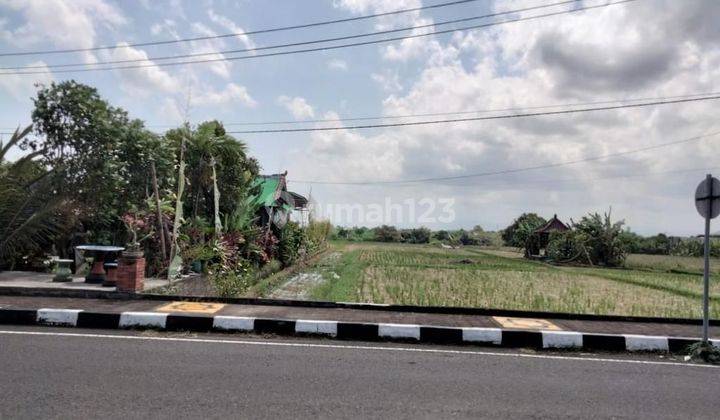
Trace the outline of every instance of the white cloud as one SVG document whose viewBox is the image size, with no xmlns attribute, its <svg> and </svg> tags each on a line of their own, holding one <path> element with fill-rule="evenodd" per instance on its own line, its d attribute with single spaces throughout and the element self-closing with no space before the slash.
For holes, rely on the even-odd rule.
<svg viewBox="0 0 720 420">
<path fill-rule="evenodd" d="M 34 84 L 48 84 L 54 80 L 52 73 L 40 73 L 42 74 L 27 75 L 13 74 L 0 76 L 0 88 L 8 93 L 19 102 L 30 104 L 30 98 L 35 95 L 37 89 Z M 32 67 L 43 66 L 36 69 L 38 71 L 48 71 L 48 69 L 43 61 L 38 61 L 27 64 Z"/>
<path fill-rule="evenodd" d="M 16 28 L 3 30 L 0 34 L 7 42 L 22 47 L 26 47 L 49 41 L 57 48 L 89 48 L 95 46 L 98 30 L 102 28 L 113 29 L 126 24 L 128 20 L 118 8 L 102 0 L 59 0 L 55 1 L 33 0 L 5 0 L 0 5 L 21 13 L 26 21 Z M 81 54 L 86 63 L 91 63 L 95 61 L 93 54 L 86 52 Z"/>
<path fill-rule="evenodd" d="M 208 15 L 211 21 L 232 33 L 239 35 L 233 38 L 237 40 L 247 49 L 252 49 L 256 47 L 254 43 L 248 35 L 245 35 L 244 29 L 236 24 L 231 20 L 224 16 L 218 14 L 212 9 L 208 10 Z"/>
<path fill-rule="evenodd" d="M 194 54 L 208 54 L 196 59 L 209 60 L 225 60 L 225 55 L 218 52 L 224 49 L 226 43 L 221 39 L 210 39 L 206 40 L 192 41 L 190 44 L 190 52 Z M 208 63 L 192 65 L 196 68 L 208 68 L 217 75 L 225 79 L 229 79 L 231 71 L 231 63 L 227 61 L 213 61 Z M 208 27 L 204 24 L 199 22 L 194 22 L 191 27 L 195 35 L 206 36 L 216 36 L 217 32 Z"/>
<path fill-rule="evenodd" d="M 327 67 L 332 70 L 347 71 L 348 69 L 348 65 L 346 61 L 341 59 L 332 59 L 327 62 Z"/>
<path fill-rule="evenodd" d="M 413 59 L 420 58 L 424 55 L 440 49 L 440 44 L 431 36 L 426 37 L 410 38 L 386 46 L 382 46 L 383 58 L 390 61 L 407 61 Z M 404 9 L 412 9 L 422 6 L 421 0 L 400 0 L 396 1 L 376 0 L 338 0 L 333 3 L 336 8 L 345 9 L 354 14 L 382 13 Z M 400 28 L 431 25 L 435 22 L 431 17 L 422 17 L 422 10 L 392 15 L 383 16 L 375 20 L 375 29 L 379 31 Z M 419 35 L 434 31 L 433 25 L 413 30 L 408 34 Z"/>
<path fill-rule="evenodd" d="M 176 40 L 181 38 L 177 30 L 177 23 L 172 19 L 165 19 L 161 22 L 157 22 L 152 25 L 150 29 L 152 35 L 157 36 L 162 34 L 167 33 L 171 38 Z"/>
<path fill-rule="evenodd" d="M 381 115 L 403 115 L 506 108 L 622 98 L 663 96 L 720 90 L 720 33 L 715 18 L 720 15 L 720 5 L 712 1 L 677 2 L 665 1 L 660 4 L 639 2 L 522 23 L 503 25 L 489 30 L 457 33 L 448 41 L 425 41 L 416 54 L 410 45 L 381 49 L 380 58 L 403 60 L 421 56 L 424 61 L 416 79 L 403 79 L 404 93 L 391 89 L 382 104 Z M 720 129 L 714 110 L 717 103 L 709 102 L 557 116 L 391 128 L 377 131 L 314 132 L 309 149 L 299 151 L 290 172 L 297 178 L 330 181 L 358 181 L 425 178 L 489 172 L 580 159 L 677 140 Z M 384 197 L 456 196 L 459 227 L 480 223 L 489 228 L 503 227 L 522 211 L 536 211 L 548 216 L 558 212 L 564 219 L 578 218 L 588 211 L 603 211 L 612 206 L 614 216 L 626 219 L 631 227 L 642 232 L 697 233 L 697 223 L 690 196 L 704 169 L 710 167 L 719 138 L 604 160 L 536 171 L 401 187 L 331 187 L 315 186 L 312 194 L 320 200 L 361 203 L 382 202 Z M 387 4 L 374 1 L 347 0 L 336 3 L 355 13 L 379 12 Z M 698 167 L 698 173 L 616 178 L 624 175 L 652 173 Z M 371 75 L 377 83 L 393 87 L 393 67 Z M 500 114 L 487 112 L 465 116 Z"/>
<path fill-rule="evenodd" d="M 149 66 L 135 68 L 114 70 L 121 80 L 121 87 L 132 94 L 144 97 L 159 92 L 173 93 L 181 90 L 181 84 L 179 80 L 153 62 L 149 61 L 140 64 L 149 64 Z M 109 57 L 113 60 L 145 60 L 149 57 L 144 50 L 132 47 L 127 47 L 127 43 L 124 42 L 117 45 L 126 47 L 113 49 Z"/>
<path fill-rule="evenodd" d="M 301 97 L 291 97 L 284 95 L 280 95 L 277 100 L 278 104 L 283 106 L 292 114 L 295 119 L 300 120 L 306 119 L 314 117 L 315 113 L 313 107 L 307 103 L 305 99 Z"/>
<path fill-rule="evenodd" d="M 224 105 L 234 103 L 238 103 L 247 107 L 254 107 L 258 104 L 250 95 L 245 87 L 234 83 L 229 83 L 220 91 L 216 91 L 206 88 L 202 89 L 197 95 L 193 95 L 191 101 L 193 105 L 204 106 L 211 106 Z"/>
<path fill-rule="evenodd" d="M 379 84 L 384 91 L 389 92 L 398 92 L 402 90 L 402 85 L 400 82 L 399 74 L 395 71 L 387 70 L 381 73 L 371 73 L 371 79 Z"/>
</svg>

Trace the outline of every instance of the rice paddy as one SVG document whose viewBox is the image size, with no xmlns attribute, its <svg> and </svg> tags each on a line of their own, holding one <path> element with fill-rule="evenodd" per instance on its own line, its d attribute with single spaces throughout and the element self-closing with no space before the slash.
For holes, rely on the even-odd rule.
<svg viewBox="0 0 720 420">
<path fill-rule="evenodd" d="M 651 256 L 631 256 L 628 261 L 629 268 L 617 269 L 586 267 L 558 267 L 519 258 L 510 250 L 488 250 L 481 248 L 446 249 L 417 245 L 365 243 L 336 243 L 335 247 L 341 256 L 331 261 L 320 262 L 315 269 L 323 275 L 324 281 L 308 293 L 313 299 L 324 300 L 417 305 L 474 307 L 598 314 L 673 317 L 699 317 L 702 288 L 701 276 L 694 259 L 684 260 L 680 257 L 669 257 L 666 262 Z M 713 282 L 711 289 L 711 316 L 720 319 L 720 284 Z"/>
</svg>

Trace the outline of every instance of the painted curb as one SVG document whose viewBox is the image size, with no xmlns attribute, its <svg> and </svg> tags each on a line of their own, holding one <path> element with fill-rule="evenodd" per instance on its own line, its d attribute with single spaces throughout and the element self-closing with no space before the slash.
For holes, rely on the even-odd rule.
<svg viewBox="0 0 720 420">
<path fill-rule="evenodd" d="M 526 347 L 540 349 L 571 349 L 617 351 L 648 351 L 679 352 L 700 339 L 694 338 L 624 334 L 603 334 L 566 331 L 535 331 L 492 328 L 428 326 L 412 324 L 360 323 L 328 320 L 280 319 L 259 318 L 255 317 L 186 315 L 151 312 L 135 312 L 107 313 L 70 309 L 42 308 L 37 310 L 0 308 L 0 325 L 38 325 L 104 329 L 125 329 L 130 328 L 201 332 L 250 332 L 283 335 L 317 335 L 342 339 L 375 341 L 382 340 L 444 344 L 469 344 L 505 347 Z M 712 339 L 711 343 L 720 349 L 720 339 Z"/>
<path fill-rule="evenodd" d="M 701 319 L 606 315 L 578 314 L 559 312 L 514 310 L 509 309 L 435 306 L 427 306 L 346 302 L 312 301 L 262 298 L 228 298 L 179 295 L 171 295 L 152 293 L 127 293 L 123 292 L 79 289 L 77 290 L 0 286 L 0 296 L 21 296 L 121 300 L 207 302 L 231 304 L 270 306 L 321 308 L 337 308 L 361 310 L 373 310 L 406 313 L 427 313 L 456 315 L 504 316 L 527 318 L 623 322 L 657 323 L 668 324 L 702 325 Z M 710 319 L 710 326 L 720 326 L 720 319 Z"/>
</svg>

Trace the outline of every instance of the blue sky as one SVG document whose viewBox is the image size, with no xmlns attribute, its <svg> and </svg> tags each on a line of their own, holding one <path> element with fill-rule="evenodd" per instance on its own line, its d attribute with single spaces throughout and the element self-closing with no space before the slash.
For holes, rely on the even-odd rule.
<svg viewBox="0 0 720 420">
<path fill-rule="evenodd" d="M 712 1 L 639 0 L 629 4 L 484 29 L 355 48 L 207 64 L 66 74 L 0 75 L 0 132 L 29 122 L 34 84 L 73 78 L 98 88 L 102 96 L 159 132 L 182 121 L 187 110 L 192 124 L 211 118 L 226 122 L 228 130 L 245 128 L 230 123 L 449 112 L 678 95 L 720 91 L 719 3 Z M 692 204 L 691 193 L 707 169 L 720 165 L 714 155 L 716 141 L 712 139 L 590 163 L 515 174 L 440 183 L 397 186 L 311 186 L 295 181 L 358 182 L 453 176 L 573 160 L 678 140 L 719 129 L 715 101 L 559 117 L 381 129 L 285 134 L 241 134 L 267 173 L 288 170 L 292 188 L 315 199 L 318 214 L 343 224 L 425 224 L 435 228 L 471 227 L 477 223 L 489 230 L 504 226 L 524 210 L 577 219 L 587 212 L 609 210 L 641 233 L 697 234 L 702 226 Z M 252 1 L 207 0 L 183 1 L 0 0 L 0 48 L 2 52 L 81 48 L 239 32 L 355 16 L 438 3 L 418 0 Z M 542 4 L 538 1 L 480 1 L 462 5 L 316 28 L 196 42 L 67 54 L 0 58 L 2 66 L 78 63 L 247 48 L 425 24 Z M 404 220 L 370 217 L 378 205 L 386 210 L 389 204 L 402 204 Z M 408 214 L 410 206 L 420 213 L 433 207 L 432 217 L 421 220 Z M 450 199 L 453 219 L 443 222 L 441 207 Z M 358 206 L 339 216 L 338 206 Z M 604 3 L 588 0 L 573 7 Z M 547 11 L 567 10 L 565 5 Z"/>
</svg>

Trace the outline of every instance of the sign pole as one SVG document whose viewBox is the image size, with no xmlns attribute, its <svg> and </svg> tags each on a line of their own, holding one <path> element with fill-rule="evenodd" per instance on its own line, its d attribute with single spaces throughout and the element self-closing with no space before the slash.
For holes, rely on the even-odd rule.
<svg viewBox="0 0 720 420">
<path fill-rule="evenodd" d="M 705 219 L 704 252 L 704 272 L 703 279 L 704 283 L 703 288 L 703 343 L 708 344 L 709 314 L 709 268 L 710 246 L 710 222 L 713 211 L 713 200 L 708 198 L 707 203 L 708 209 Z M 711 197 L 717 192 L 713 191 L 713 182 L 712 175 L 708 174 L 706 178 L 706 182 L 708 186 L 708 196 Z"/>
</svg>

